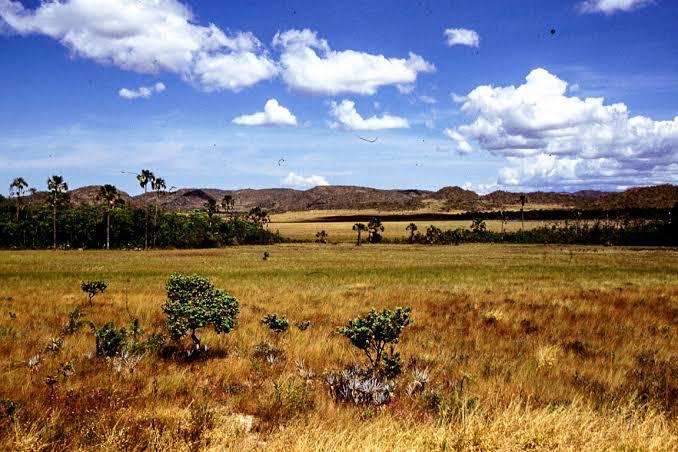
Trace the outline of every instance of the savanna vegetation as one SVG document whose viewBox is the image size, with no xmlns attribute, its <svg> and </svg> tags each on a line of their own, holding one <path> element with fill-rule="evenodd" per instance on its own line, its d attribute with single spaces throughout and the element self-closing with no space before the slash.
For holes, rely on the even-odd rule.
<svg viewBox="0 0 678 452">
<path fill-rule="evenodd" d="M 145 192 L 150 185 L 155 193 L 155 204 L 140 207 L 127 204 L 115 186 L 108 184 L 101 186 L 97 195 L 97 205 L 73 206 L 70 202 L 67 182 L 60 176 L 52 176 L 47 182 L 47 198 L 38 198 L 36 189 L 29 189 L 33 196 L 27 197 L 27 184 L 23 178 L 16 178 L 10 186 L 10 199 L 0 198 L 0 248 L 145 248 L 204 248 L 243 244 L 268 244 L 281 242 L 283 238 L 267 229 L 268 213 L 258 207 L 241 214 L 232 211 L 232 199 L 224 198 L 220 205 L 213 199 L 206 201 L 204 208 L 187 214 L 165 211 L 158 208 L 158 200 L 164 191 L 167 183 L 148 170 L 142 170 L 137 179 Z M 216 215 L 222 210 L 227 214 L 223 216 Z"/>
<path fill-rule="evenodd" d="M 90 251 L 4 251 L 0 253 L 0 447 L 4 450 L 139 450 L 144 449 L 343 450 L 675 450 L 678 446 L 678 255 L 672 249 L 539 245 L 468 244 L 458 247 L 390 244 L 355 246 L 317 244 L 281 244 L 264 249 L 247 246 L 208 250 Z M 409 229 L 413 237 L 427 228 Z M 368 227 L 360 232 L 367 243 Z"/>
</svg>

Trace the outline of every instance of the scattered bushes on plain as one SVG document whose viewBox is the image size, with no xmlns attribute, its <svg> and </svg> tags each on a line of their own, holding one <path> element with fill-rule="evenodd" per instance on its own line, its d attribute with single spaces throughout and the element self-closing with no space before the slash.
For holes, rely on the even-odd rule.
<svg viewBox="0 0 678 452">
<path fill-rule="evenodd" d="M 240 308 L 239 301 L 221 289 L 216 289 L 208 279 L 198 275 L 183 275 L 175 272 L 168 280 L 166 285 L 168 298 L 162 309 L 167 316 L 167 327 L 171 337 L 177 341 L 189 334 L 197 351 L 200 349 L 201 342 L 195 332 L 199 329 L 212 325 L 216 333 L 229 333 L 237 324 L 237 318 Z"/>
</svg>

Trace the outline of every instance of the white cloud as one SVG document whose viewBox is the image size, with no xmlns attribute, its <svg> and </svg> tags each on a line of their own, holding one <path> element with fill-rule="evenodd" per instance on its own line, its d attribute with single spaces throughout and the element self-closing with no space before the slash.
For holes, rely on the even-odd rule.
<svg viewBox="0 0 678 452">
<path fill-rule="evenodd" d="M 458 153 L 463 154 L 469 154 L 473 151 L 473 147 L 468 142 L 465 137 L 455 130 L 447 128 L 443 131 L 449 138 L 453 139 L 456 143 L 456 149 Z"/>
<path fill-rule="evenodd" d="M 145 98 L 149 98 L 155 93 L 159 93 L 164 92 L 166 88 L 164 84 L 158 81 L 154 86 L 146 87 L 142 86 L 135 90 L 133 89 L 124 88 L 120 89 L 118 93 L 120 97 L 128 99 Z"/>
<path fill-rule="evenodd" d="M 407 119 L 386 114 L 378 117 L 376 115 L 366 119 L 361 116 L 356 110 L 354 101 L 344 100 L 340 103 L 332 102 L 330 106 L 330 114 L 339 122 L 332 125 L 336 127 L 342 126 L 350 130 L 374 130 L 385 129 L 410 128 Z"/>
<path fill-rule="evenodd" d="M 251 33 L 243 32 L 225 33 L 215 25 L 203 26 L 195 24 L 190 9 L 177 0 L 69 0 L 42 2 L 35 10 L 27 9 L 18 1 L 0 0 L 0 25 L 6 24 L 6 28 L 22 35 L 41 34 L 57 40 L 70 49 L 74 55 L 140 73 L 173 72 L 206 91 L 225 90 L 237 91 L 277 75 L 277 67 L 269 58 L 260 42 Z"/>
<path fill-rule="evenodd" d="M 477 147 L 507 158 L 509 165 L 499 173 L 499 183 L 516 186 L 541 187 L 613 186 L 631 180 L 636 184 L 647 183 L 678 182 L 678 116 L 672 120 L 658 121 L 642 116 L 630 116 L 626 105 L 619 103 L 606 105 L 603 98 L 580 98 L 567 95 L 567 83 L 540 67 L 532 71 L 523 85 L 503 87 L 479 86 L 469 93 L 461 109 L 473 122 L 445 132 L 459 144 L 461 140 L 477 143 Z"/>
<path fill-rule="evenodd" d="M 461 96 L 453 92 L 451 92 L 450 95 L 455 103 L 462 103 L 466 102 L 467 98 L 466 96 Z"/>
<path fill-rule="evenodd" d="M 281 49 L 280 64 L 282 68 L 282 77 L 286 84 L 294 90 L 313 94 L 334 95 L 341 93 L 353 93 L 367 95 L 373 95 L 379 87 L 389 85 L 405 86 L 412 85 L 416 80 L 418 73 L 435 71 L 435 66 L 414 53 L 410 53 L 408 58 L 388 58 L 382 55 L 377 55 L 351 50 L 337 51 L 331 50 L 326 40 L 319 38 L 316 32 L 308 29 L 300 30 L 293 29 L 274 35 L 273 45 Z"/>
<path fill-rule="evenodd" d="M 276 99 L 269 99 L 265 104 L 263 112 L 259 112 L 249 115 L 244 115 L 234 118 L 232 122 L 239 125 L 255 126 L 272 125 L 276 126 L 293 125 L 297 125 L 297 119 L 288 109 L 280 105 Z"/>
<path fill-rule="evenodd" d="M 422 102 L 428 104 L 436 104 L 437 102 L 437 100 L 431 96 L 425 95 L 421 95 L 417 98 Z"/>
<path fill-rule="evenodd" d="M 480 47 L 480 36 L 476 31 L 468 29 L 460 28 L 451 28 L 444 31 L 444 36 L 446 37 L 448 46 L 461 45 L 473 47 Z"/>
<path fill-rule="evenodd" d="M 585 0 L 579 4 L 579 10 L 583 13 L 601 13 L 609 15 L 619 12 L 627 12 L 653 4 L 655 0 Z"/>
<path fill-rule="evenodd" d="M 299 187 L 303 187 L 326 186 L 330 183 L 322 176 L 312 175 L 308 177 L 304 177 L 293 172 L 289 172 L 285 179 L 283 180 L 283 184 L 290 186 Z"/>
</svg>

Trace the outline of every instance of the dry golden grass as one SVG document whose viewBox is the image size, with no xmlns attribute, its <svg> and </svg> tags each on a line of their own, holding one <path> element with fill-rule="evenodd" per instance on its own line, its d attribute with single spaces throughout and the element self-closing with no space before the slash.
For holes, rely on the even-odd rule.
<svg viewBox="0 0 678 452">
<path fill-rule="evenodd" d="M 11 399 L 20 405 L 15 419 L 0 418 L 0 450 L 81 449 L 397 450 L 499 449 L 576 450 L 677 450 L 678 344 L 675 338 L 678 315 L 678 253 L 670 250 L 540 246 L 465 245 L 456 247 L 319 245 L 310 244 L 184 251 L 116 252 L 1 252 L 0 266 L 0 399 Z M 43 351 L 51 338 L 58 336 L 70 310 L 86 299 L 78 287 L 81 279 L 107 279 L 110 288 L 86 313 L 98 326 L 111 319 L 120 325 L 137 316 L 147 333 L 163 330 L 164 282 L 172 271 L 200 272 L 241 300 L 240 326 L 230 335 L 201 334 L 210 351 L 204 358 L 193 362 L 147 354 L 133 371 L 116 372 L 106 360 L 93 357 L 94 338 L 87 329 L 66 338 L 59 354 Z M 364 359 L 334 329 L 367 309 L 411 305 L 415 323 L 406 330 L 399 349 L 406 364 L 429 368 L 432 376 L 426 397 L 409 397 L 404 390 L 411 378 L 410 368 L 399 378 L 395 401 L 381 408 L 355 407 L 333 402 L 321 378 L 301 379 L 294 360 L 301 360 L 318 375 Z M 258 321 L 270 311 L 313 323 L 306 332 L 295 329 L 274 339 Z M 253 359 L 253 350 L 264 340 L 284 350 L 287 359 L 272 365 Z M 76 372 L 49 389 L 44 380 L 70 360 Z M 40 353 L 42 364 L 30 370 L 26 362 Z"/>
<path fill-rule="evenodd" d="M 324 230 L 329 234 L 328 243 L 350 243 L 356 241 L 356 232 L 351 229 L 355 222 L 271 222 L 268 227 L 270 231 L 278 231 L 283 237 L 297 241 L 315 241 L 317 232 Z M 385 229 L 383 236 L 389 240 L 399 239 L 403 240 L 409 238 L 410 232 L 406 229 L 411 221 L 387 221 L 383 222 Z M 416 222 L 420 233 L 425 233 L 427 227 L 432 225 L 444 230 L 462 228 L 469 229 L 472 222 L 464 220 L 456 220 L 452 221 L 440 221 Z M 545 224 L 552 225 L 553 221 L 546 222 L 540 221 L 525 221 L 524 225 L 526 230 L 544 226 Z M 486 220 L 487 230 L 501 232 L 501 220 Z M 519 231 L 521 227 L 521 221 L 511 221 L 504 224 L 504 231 Z"/>
</svg>

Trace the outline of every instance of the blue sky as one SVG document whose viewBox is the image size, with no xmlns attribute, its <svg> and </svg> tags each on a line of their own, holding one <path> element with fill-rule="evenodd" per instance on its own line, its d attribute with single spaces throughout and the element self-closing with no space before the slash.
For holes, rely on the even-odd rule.
<svg viewBox="0 0 678 452">
<path fill-rule="evenodd" d="M 448 185 L 466 186 L 477 191 L 539 189 L 553 190 L 608 189 L 678 181 L 678 3 L 667 0 L 543 0 L 342 2 L 296 1 L 63 0 L 56 2 L 0 0 L 0 63 L 3 88 L 0 92 L 0 180 L 22 176 L 39 189 L 51 174 L 62 174 L 72 187 L 110 182 L 131 193 L 140 192 L 132 173 L 148 167 L 172 186 L 235 188 L 285 186 L 304 189 L 317 184 L 436 189 Z"/>
</svg>

